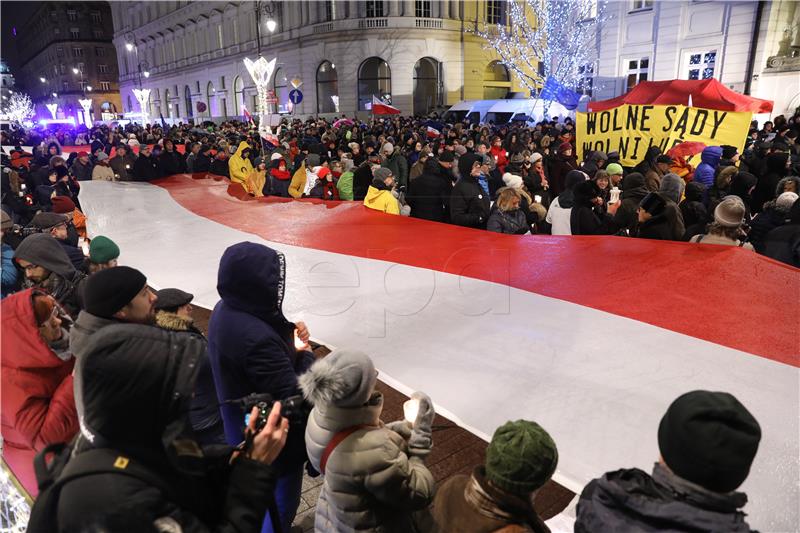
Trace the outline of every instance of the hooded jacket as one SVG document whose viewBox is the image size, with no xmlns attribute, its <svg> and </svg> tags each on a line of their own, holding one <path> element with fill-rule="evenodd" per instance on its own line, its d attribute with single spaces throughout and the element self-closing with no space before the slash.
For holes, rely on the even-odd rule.
<svg viewBox="0 0 800 533">
<path fill-rule="evenodd" d="M 78 432 L 78 421 L 74 402 L 72 373 L 74 358 L 63 360 L 55 353 L 40 335 L 33 309 L 33 297 L 36 292 L 29 289 L 9 296 L 2 301 L 2 402 L 0 413 L 3 444 L 3 458 L 29 494 L 36 496 L 38 488 L 32 462 L 36 453 L 49 444 L 69 441 Z"/>
<path fill-rule="evenodd" d="M 370 163 L 368 161 L 363 163 L 353 172 L 353 200 L 358 201 L 362 201 L 366 197 L 367 191 L 373 179 L 372 171 Z"/>
<path fill-rule="evenodd" d="M 163 177 L 159 164 L 155 157 L 151 154 L 151 156 L 139 155 L 133 165 L 133 181 L 149 181 Z"/>
<path fill-rule="evenodd" d="M 310 352 L 296 352 L 293 339 L 295 326 L 284 317 L 282 309 L 286 280 L 284 255 L 263 245 L 247 242 L 243 242 L 227 248 L 220 262 L 217 287 L 221 300 L 215 307 L 208 327 L 208 352 L 219 401 L 239 399 L 252 393 L 268 393 L 276 400 L 300 394 L 297 377 L 307 370 L 315 358 Z M 274 464 L 281 471 L 301 466 L 305 460 L 305 447 L 303 443 L 304 426 L 293 424 L 285 447 Z M 243 440 L 244 414 L 235 405 L 221 405 L 221 410 L 227 444 L 236 445 Z"/>
<path fill-rule="evenodd" d="M 722 148 L 718 146 L 709 146 L 704 149 L 701 155 L 701 161 L 694 173 L 693 180 L 704 185 L 707 191 L 714 185 L 715 174 L 722 155 Z"/>
<path fill-rule="evenodd" d="M 645 186 L 645 177 L 636 171 L 625 176 L 622 183 L 621 203 L 617 211 L 614 216 L 615 223 L 621 228 L 626 228 L 631 231 L 635 229 L 638 219 L 637 211 L 640 201 L 650 192 Z"/>
<path fill-rule="evenodd" d="M 173 143 L 173 149 L 171 152 L 164 149 L 158 159 L 158 163 L 161 175 L 165 177 L 186 172 L 186 167 L 183 155 L 177 152 Z"/>
<path fill-rule="evenodd" d="M 749 222 L 752 213 L 756 204 L 753 197 L 754 192 L 753 189 L 759 181 L 754 175 L 748 172 L 741 171 L 732 176 L 730 187 L 730 195 L 734 195 L 741 198 L 746 208 L 745 222 Z"/>
<path fill-rule="evenodd" d="M 706 226 L 709 221 L 708 211 L 702 201 L 705 190 L 703 185 L 692 181 L 687 184 L 685 188 L 685 195 L 684 199 L 679 205 L 685 228 L 684 234 L 681 240 L 686 241 L 698 234 L 704 233 Z"/>
<path fill-rule="evenodd" d="M 611 216 L 605 213 L 598 215 L 594 208 L 593 199 L 600 196 L 600 190 L 595 181 L 584 181 L 575 186 L 574 191 L 574 199 L 575 203 L 570 214 L 570 220 L 571 230 L 573 235 L 607 235 L 615 233 L 618 229 Z"/>
<path fill-rule="evenodd" d="M 779 182 L 788 175 L 789 170 L 786 166 L 789 156 L 787 153 L 774 153 L 768 155 L 765 162 L 766 170 L 765 174 L 759 178 L 753 196 L 754 198 L 752 208 L 752 212 L 761 212 L 765 203 L 773 199 Z"/>
<path fill-rule="evenodd" d="M 389 214 L 400 215 L 400 209 L 398 200 L 393 195 L 391 190 L 378 180 L 373 180 L 373 184 L 368 188 L 366 196 L 362 204 L 371 209 Z"/>
<path fill-rule="evenodd" d="M 674 475 L 658 463 L 651 476 L 638 469 L 622 470 L 606 473 L 603 477 L 591 481 L 582 492 L 577 507 L 577 515 L 574 529 L 576 533 L 591 533 L 605 531 L 623 531 L 677 533 L 693 533 L 699 531 L 709 531 L 735 533 L 746 533 L 751 531 L 740 508 L 747 502 L 746 494 L 735 492 L 724 494 L 713 493 Z"/>
<path fill-rule="evenodd" d="M 102 529 L 141 531 L 169 528 L 184 531 L 258 531 L 275 482 L 271 467 L 239 457 L 230 464 L 230 448 L 219 449 L 211 456 L 193 440 L 188 413 L 203 343 L 193 336 L 172 333 L 145 325 L 113 324 L 102 328 L 93 334 L 75 370 L 85 376 L 81 386 L 84 403 L 81 409 L 81 435 L 73 453 L 78 457 L 92 448 L 107 448 L 147 470 L 162 483 L 157 485 L 138 477 L 107 472 L 85 476 L 63 485 L 58 502 L 59 532 Z"/>
<path fill-rule="evenodd" d="M 357 532 L 410 533 L 415 532 L 411 512 L 429 506 L 434 494 L 434 479 L 420 457 L 410 452 L 405 437 L 384 426 L 380 419 L 384 399 L 371 383 L 372 393 L 365 385 L 363 392 L 368 401 L 361 405 L 349 406 L 351 402 L 335 402 L 348 388 L 348 373 L 332 371 L 323 361 L 302 378 L 303 393 L 315 405 L 309 417 L 305 438 L 310 463 L 321 472 L 321 460 L 327 446 L 337 433 L 354 426 L 362 426 L 338 444 L 329 455 L 324 472 L 325 480 L 316 508 L 315 531 L 347 533 Z"/>
<path fill-rule="evenodd" d="M 571 235 L 571 212 L 574 205 L 574 187 L 578 184 L 588 180 L 588 175 L 581 171 L 577 170 L 573 170 L 567 173 L 565 181 L 565 188 L 561 194 L 550 204 L 546 217 L 546 222 L 552 225 L 551 235 Z"/>
<path fill-rule="evenodd" d="M 249 191 L 248 183 L 248 179 L 253 171 L 253 167 L 249 159 L 242 156 L 245 149 L 251 150 L 250 146 L 246 141 L 241 141 L 235 153 L 228 159 L 229 175 L 231 182 L 240 184 L 245 190 Z"/>
<path fill-rule="evenodd" d="M 38 233 L 26 237 L 15 251 L 15 259 L 24 260 L 44 268 L 50 272 L 49 276 L 41 282 L 36 283 L 26 280 L 24 284 L 26 288 L 33 287 L 41 288 L 55 298 L 71 317 L 76 317 L 82 306 L 80 297 L 86 276 L 75 269 L 68 256 L 57 240 L 48 234 Z"/>
<path fill-rule="evenodd" d="M 471 170 L 475 162 L 479 161 L 479 156 L 472 154 L 465 154 L 459 158 L 458 166 L 461 177 L 452 189 L 450 200 L 450 219 L 452 223 L 461 226 L 485 229 L 488 219 L 491 204 L 490 199 L 475 177 L 471 176 Z"/>
<path fill-rule="evenodd" d="M 682 213 L 678 206 L 684 191 L 684 182 L 680 177 L 673 173 L 669 173 L 663 176 L 659 192 L 667 201 L 664 215 L 670 227 L 670 236 L 667 240 L 682 240 L 685 233 L 685 226 Z"/>
</svg>

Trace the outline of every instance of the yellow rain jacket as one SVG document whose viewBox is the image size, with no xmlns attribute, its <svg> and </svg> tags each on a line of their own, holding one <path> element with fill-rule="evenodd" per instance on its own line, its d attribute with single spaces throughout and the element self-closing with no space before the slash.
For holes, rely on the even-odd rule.
<svg viewBox="0 0 800 533">
<path fill-rule="evenodd" d="M 290 196 L 297 199 L 302 197 L 305 190 L 307 179 L 306 166 L 304 161 L 293 176 L 288 191 Z"/>
<path fill-rule="evenodd" d="M 242 141 L 239 145 L 234 155 L 229 158 L 229 175 L 232 182 L 240 184 L 249 193 L 254 193 L 251 189 L 248 178 L 254 170 L 250 161 L 242 157 L 242 152 L 246 149 L 251 148 L 247 142 Z"/>
<path fill-rule="evenodd" d="M 364 201 L 364 205 L 369 208 L 384 212 L 390 214 L 399 215 L 400 213 L 399 202 L 393 195 L 390 190 L 380 190 L 370 184 Z"/>
</svg>

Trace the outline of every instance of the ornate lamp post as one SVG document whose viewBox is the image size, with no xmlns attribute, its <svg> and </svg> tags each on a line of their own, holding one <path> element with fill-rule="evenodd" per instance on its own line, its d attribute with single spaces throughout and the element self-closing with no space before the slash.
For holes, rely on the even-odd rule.
<svg viewBox="0 0 800 533">
<path fill-rule="evenodd" d="M 272 134 L 271 129 L 267 123 L 267 103 L 269 82 L 275 69 L 277 58 L 267 61 L 264 57 L 260 57 L 255 61 L 251 61 L 248 57 L 243 60 L 246 67 L 257 88 L 258 102 L 259 128 L 259 133 L 266 134 Z"/>
<path fill-rule="evenodd" d="M 267 17 L 266 25 L 267 29 L 270 33 L 274 33 L 277 27 L 277 22 L 274 20 L 273 16 L 277 10 L 278 6 L 274 0 L 255 0 L 254 5 L 256 18 L 257 34 L 257 49 L 259 57 L 261 56 L 261 19 L 262 15 Z"/>
</svg>

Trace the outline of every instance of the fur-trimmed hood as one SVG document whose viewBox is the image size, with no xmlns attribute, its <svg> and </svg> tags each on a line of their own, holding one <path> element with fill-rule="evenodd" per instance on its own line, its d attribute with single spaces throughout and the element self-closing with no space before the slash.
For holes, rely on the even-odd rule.
<svg viewBox="0 0 800 533">
<path fill-rule="evenodd" d="M 163 329 L 174 331 L 189 331 L 194 329 L 194 319 L 181 317 L 175 313 L 168 312 L 160 309 L 156 314 L 156 324 Z"/>
</svg>

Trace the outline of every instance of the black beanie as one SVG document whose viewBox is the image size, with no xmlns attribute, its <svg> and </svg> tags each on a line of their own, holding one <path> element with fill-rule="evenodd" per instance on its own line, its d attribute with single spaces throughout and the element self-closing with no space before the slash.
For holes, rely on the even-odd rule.
<svg viewBox="0 0 800 533">
<path fill-rule="evenodd" d="M 481 157 L 475 154 L 468 153 L 458 158 L 458 164 L 459 174 L 461 178 L 465 179 L 470 177 L 472 169 L 475 163 L 481 161 Z"/>
<path fill-rule="evenodd" d="M 120 266 L 100 271 L 88 277 L 85 283 L 84 294 L 84 309 L 90 314 L 103 318 L 110 318 L 129 303 L 143 289 L 147 281 L 145 276 L 138 270 L 125 266 Z"/>
<path fill-rule="evenodd" d="M 658 432 L 659 449 L 666 465 L 678 476 L 714 492 L 725 493 L 733 491 L 743 483 L 747 477 L 761 438 L 761 429 L 754 417 L 735 397 L 728 393 L 697 390 L 678 397 L 670 406 L 661 421 Z"/>
<path fill-rule="evenodd" d="M 666 200 L 658 193 L 654 192 L 650 192 L 642 199 L 639 205 L 646 212 L 653 216 L 658 216 L 666 209 Z"/>
</svg>

